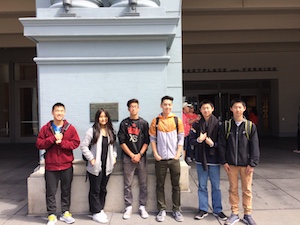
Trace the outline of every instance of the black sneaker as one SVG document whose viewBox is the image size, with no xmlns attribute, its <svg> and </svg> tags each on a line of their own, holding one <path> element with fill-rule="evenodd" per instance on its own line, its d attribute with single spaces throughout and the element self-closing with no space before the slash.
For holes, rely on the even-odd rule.
<svg viewBox="0 0 300 225">
<path fill-rule="evenodd" d="M 218 212 L 220 213 L 213 213 L 214 216 L 223 221 L 227 220 L 227 216 L 222 212 Z"/>
<path fill-rule="evenodd" d="M 200 220 L 207 216 L 208 214 L 206 211 L 200 210 L 199 211 L 195 216 L 194 219 L 199 220 Z"/>
<path fill-rule="evenodd" d="M 255 221 L 253 219 L 251 215 L 244 215 L 244 218 L 242 220 L 245 224 L 250 225 L 257 225 Z"/>
</svg>

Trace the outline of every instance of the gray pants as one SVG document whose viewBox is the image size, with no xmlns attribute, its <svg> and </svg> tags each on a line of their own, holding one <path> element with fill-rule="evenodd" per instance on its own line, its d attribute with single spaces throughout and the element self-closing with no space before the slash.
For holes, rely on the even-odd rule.
<svg viewBox="0 0 300 225">
<path fill-rule="evenodd" d="M 124 179 L 124 194 L 125 206 L 127 207 L 132 205 L 132 202 L 133 198 L 131 188 L 135 172 L 137 169 L 137 174 L 139 182 L 140 189 L 140 193 L 139 200 L 140 205 L 146 206 L 147 200 L 147 158 L 145 154 L 141 159 L 139 163 L 133 163 L 129 157 L 125 156 L 124 157 L 123 161 Z"/>
</svg>

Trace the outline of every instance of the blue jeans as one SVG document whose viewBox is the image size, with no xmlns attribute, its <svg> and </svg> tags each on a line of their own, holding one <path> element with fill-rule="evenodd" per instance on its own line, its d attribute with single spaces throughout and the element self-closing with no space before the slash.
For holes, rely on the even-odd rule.
<svg viewBox="0 0 300 225">
<path fill-rule="evenodd" d="M 206 172 L 203 168 L 202 164 L 196 164 L 197 171 L 198 177 L 198 195 L 199 209 L 208 212 L 208 196 L 207 185 L 208 177 L 209 177 L 211 185 L 212 195 L 212 203 L 213 213 L 218 213 L 222 212 L 221 194 L 220 187 L 220 165 L 208 165 L 208 169 Z"/>
</svg>

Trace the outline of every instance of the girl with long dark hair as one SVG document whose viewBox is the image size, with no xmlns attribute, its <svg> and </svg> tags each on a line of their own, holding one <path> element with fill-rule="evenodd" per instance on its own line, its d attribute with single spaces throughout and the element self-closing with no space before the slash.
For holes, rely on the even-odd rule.
<svg viewBox="0 0 300 225">
<path fill-rule="evenodd" d="M 107 216 L 103 210 L 105 204 L 105 200 L 107 192 L 106 188 L 110 175 L 113 170 L 114 165 L 116 161 L 117 154 L 116 147 L 116 136 L 111 120 L 109 113 L 105 110 L 101 108 L 96 112 L 95 117 L 95 121 L 92 127 L 87 130 L 84 140 L 81 143 L 81 149 L 83 154 L 88 162 L 86 167 L 90 183 L 89 197 L 89 201 L 90 211 L 93 215 L 93 220 L 97 222 L 104 223 L 108 223 L 108 219 Z"/>
</svg>

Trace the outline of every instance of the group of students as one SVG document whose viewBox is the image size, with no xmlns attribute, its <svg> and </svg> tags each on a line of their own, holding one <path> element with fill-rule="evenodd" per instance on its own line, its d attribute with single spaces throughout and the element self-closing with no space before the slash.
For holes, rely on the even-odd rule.
<svg viewBox="0 0 300 225">
<path fill-rule="evenodd" d="M 87 172 L 90 184 L 88 199 L 90 212 L 94 221 L 101 223 L 108 223 L 108 218 L 104 210 L 107 191 L 106 187 L 115 164 L 117 155 L 116 144 L 117 136 L 123 153 L 124 191 L 125 211 L 122 219 L 130 219 L 132 212 L 132 204 L 133 198 L 131 190 L 134 174 L 137 169 L 140 190 L 139 199 L 139 209 L 141 217 L 145 219 L 149 217 L 146 207 L 147 203 L 147 147 L 150 143 L 155 161 L 157 209 L 156 221 L 161 222 L 166 218 L 165 181 L 168 169 L 170 173 L 172 192 L 172 215 L 176 221 L 181 222 L 185 219 L 181 213 L 180 181 L 180 159 L 183 149 L 185 136 L 183 121 L 172 113 L 173 97 L 169 96 L 163 96 L 160 105 L 162 111 L 150 124 L 139 116 L 139 103 L 137 99 L 132 99 L 127 102 L 129 117 L 121 121 L 118 133 L 114 130 L 109 113 L 104 109 L 100 109 L 96 112 L 95 121 L 92 127 L 88 129 L 80 145 L 80 140 L 75 128 L 64 119 L 65 113 L 65 106 L 61 103 L 56 103 L 52 108 L 53 119 L 41 128 L 37 138 L 36 145 L 38 149 L 45 149 L 45 166 L 46 200 L 48 219 L 47 225 L 53 225 L 57 222 L 56 211 L 56 201 L 55 197 L 59 180 L 61 184 L 61 209 L 62 213 L 59 219 L 69 224 L 76 222 L 70 211 L 71 186 L 73 175 L 73 150 L 80 146 L 82 153 L 87 161 Z M 202 219 L 208 215 L 208 201 L 207 182 L 209 177 L 212 187 L 212 201 L 213 213 L 218 219 L 225 220 L 225 225 L 231 225 L 239 220 L 238 211 L 239 198 L 238 191 L 238 173 L 242 182 L 244 214 L 243 221 L 248 224 L 256 225 L 251 216 L 252 204 L 252 181 L 253 171 L 259 160 L 259 147 L 256 127 L 253 123 L 249 140 L 245 131 L 245 119 L 242 114 L 246 109 L 245 103 L 241 100 L 233 100 L 230 108 L 233 113 L 233 118 L 228 135 L 217 119 L 212 113 L 215 108 L 211 102 L 205 100 L 200 103 L 201 119 L 196 121 L 192 125 L 189 136 L 189 141 L 195 148 L 195 158 L 199 182 L 198 191 L 199 212 L 195 215 L 195 219 Z M 228 219 L 222 210 L 220 184 L 220 164 L 223 164 L 228 175 L 230 186 L 229 191 L 232 214 Z"/>
</svg>

